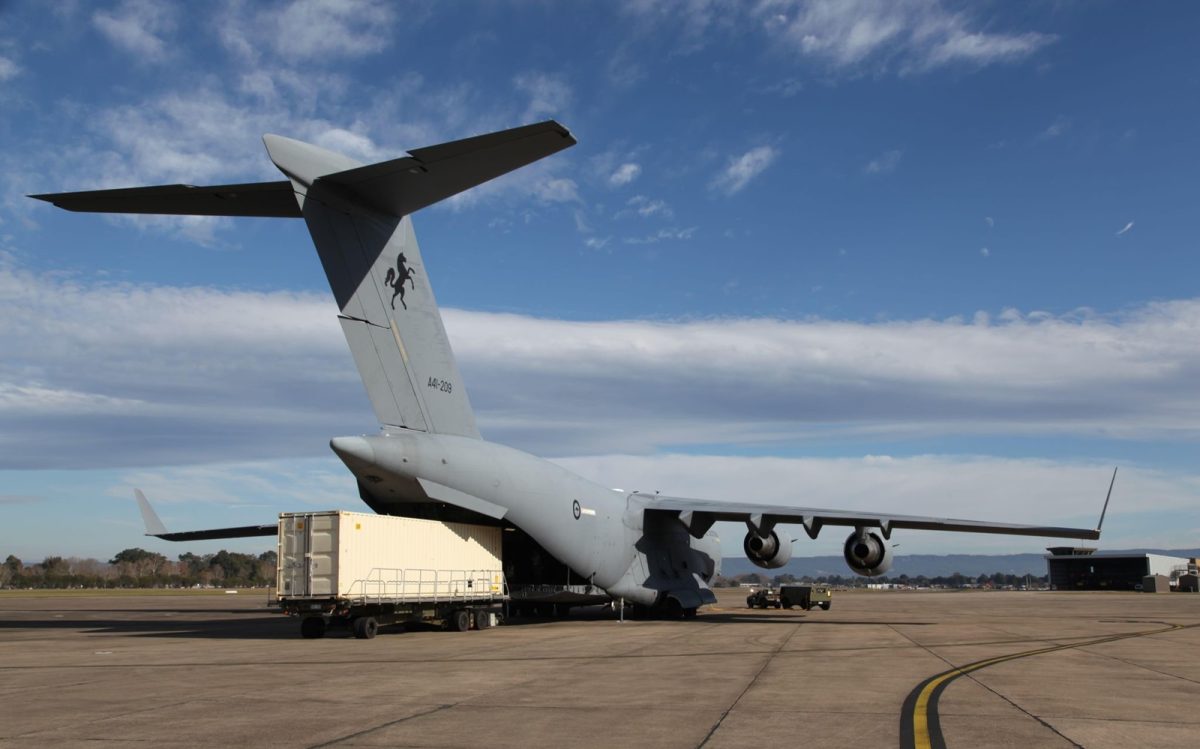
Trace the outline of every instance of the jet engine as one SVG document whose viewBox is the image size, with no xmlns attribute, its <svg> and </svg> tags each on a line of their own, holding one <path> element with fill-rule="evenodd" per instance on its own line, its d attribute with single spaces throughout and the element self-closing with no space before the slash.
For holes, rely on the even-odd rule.
<svg viewBox="0 0 1200 749">
<path fill-rule="evenodd" d="M 878 533 L 859 528 L 848 537 L 844 546 L 844 555 L 846 563 L 857 574 L 870 577 L 881 575 L 887 572 L 892 564 L 892 547 Z"/>
<path fill-rule="evenodd" d="M 743 546 L 747 558 L 757 566 L 768 569 L 775 569 L 783 566 L 791 559 L 791 542 L 782 542 L 776 532 L 772 530 L 767 536 L 760 536 L 752 531 L 747 533 Z"/>
</svg>

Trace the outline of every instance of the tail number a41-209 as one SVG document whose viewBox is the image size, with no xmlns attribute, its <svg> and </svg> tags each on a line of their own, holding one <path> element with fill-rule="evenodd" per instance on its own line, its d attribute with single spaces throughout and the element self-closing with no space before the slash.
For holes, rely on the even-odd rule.
<svg viewBox="0 0 1200 749">
<path fill-rule="evenodd" d="M 428 387 L 445 393 L 451 393 L 453 389 L 453 386 L 451 382 L 434 377 L 429 377 L 427 385 Z"/>
</svg>

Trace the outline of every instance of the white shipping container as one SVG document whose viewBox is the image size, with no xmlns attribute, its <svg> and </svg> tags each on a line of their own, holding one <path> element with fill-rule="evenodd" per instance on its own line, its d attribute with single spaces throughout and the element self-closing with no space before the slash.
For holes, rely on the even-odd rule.
<svg viewBox="0 0 1200 749">
<path fill-rule="evenodd" d="M 281 599 L 308 598 L 337 598 L 410 601 L 473 600 L 498 597 L 506 593 L 502 572 L 501 529 L 497 527 L 342 511 L 280 513 L 278 541 L 277 596 Z"/>
</svg>

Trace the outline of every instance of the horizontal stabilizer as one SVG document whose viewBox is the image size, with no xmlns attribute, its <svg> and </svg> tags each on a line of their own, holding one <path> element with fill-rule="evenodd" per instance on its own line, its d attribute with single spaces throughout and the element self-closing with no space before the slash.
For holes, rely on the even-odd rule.
<svg viewBox="0 0 1200 749">
<path fill-rule="evenodd" d="M 298 218 L 302 216 L 290 182 L 283 180 L 273 182 L 210 186 L 173 185 L 34 195 L 29 197 L 49 202 L 68 211 L 110 213 Z"/>
<path fill-rule="evenodd" d="M 159 538 L 163 540 L 175 542 L 248 537 L 277 536 L 278 524 L 234 527 L 169 533 L 155 511 L 140 489 L 135 489 L 135 495 L 146 529 L 145 535 Z"/>
<path fill-rule="evenodd" d="M 375 210 L 394 216 L 404 216 L 574 145 L 576 141 L 565 127 L 553 120 L 414 150 L 406 157 L 329 174 L 319 178 L 318 182 L 336 185 L 348 190 L 358 199 Z M 268 149 L 275 158 L 276 150 L 268 140 Z M 280 164 L 286 173 L 293 171 Z"/>
</svg>

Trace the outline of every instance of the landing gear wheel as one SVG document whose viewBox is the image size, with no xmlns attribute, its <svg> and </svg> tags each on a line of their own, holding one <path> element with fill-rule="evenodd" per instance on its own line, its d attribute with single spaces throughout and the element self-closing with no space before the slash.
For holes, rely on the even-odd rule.
<svg viewBox="0 0 1200 749">
<path fill-rule="evenodd" d="M 451 631 L 464 632 L 470 630 L 471 620 L 470 611 L 465 610 L 457 610 L 452 613 L 447 623 L 448 627 Z"/>
<path fill-rule="evenodd" d="M 491 625 L 491 612 L 481 610 L 474 613 L 474 622 L 476 630 L 483 630 L 489 628 Z"/>
<path fill-rule="evenodd" d="M 378 621 L 373 617 L 368 616 L 364 617 L 359 617 L 353 620 L 352 629 L 355 637 L 359 639 L 371 639 L 375 637 L 378 631 L 379 626 Z"/>
<path fill-rule="evenodd" d="M 308 639 L 316 639 L 325 636 L 327 626 L 324 618 L 319 616 L 313 616 L 302 619 L 300 628 L 302 637 Z"/>
</svg>

